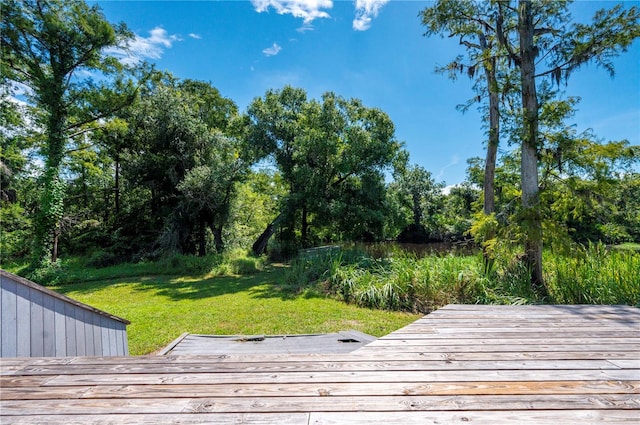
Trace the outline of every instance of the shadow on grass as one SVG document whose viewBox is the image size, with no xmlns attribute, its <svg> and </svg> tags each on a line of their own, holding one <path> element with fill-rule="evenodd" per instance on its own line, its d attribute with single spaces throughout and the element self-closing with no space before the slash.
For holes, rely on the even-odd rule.
<svg viewBox="0 0 640 425">
<path fill-rule="evenodd" d="M 321 297 L 321 295 L 308 292 L 296 293 L 282 285 L 284 278 L 285 266 L 277 265 L 270 265 L 262 271 L 256 274 L 237 276 L 217 276 L 213 277 L 193 276 L 149 276 L 113 279 L 61 286 L 53 289 L 63 294 L 71 292 L 86 293 L 91 293 L 112 285 L 127 285 L 132 287 L 134 291 L 153 293 L 154 295 L 174 301 L 203 299 L 245 292 L 252 298 L 267 299 L 278 298 L 282 300 L 294 300 L 300 298 L 314 298 Z"/>
</svg>

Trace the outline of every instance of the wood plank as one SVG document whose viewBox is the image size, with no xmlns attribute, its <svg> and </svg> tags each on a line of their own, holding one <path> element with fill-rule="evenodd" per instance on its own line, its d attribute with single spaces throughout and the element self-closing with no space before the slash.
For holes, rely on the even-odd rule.
<svg viewBox="0 0 640 425">
<path fill-rule="evenodd" d="M 573 410 L 588 409 L 638 409 L 640 405 L 640 396 L 625 394 L 610 394 L 606 395 L 556 395 L 460 396 L 417 396 L 337 397 L 333 396 L 301 397 L 260 397 L 250 398 L 228 397 L 200 399 L 179 398 L 127 399 L 109 399 L 5 400 L 0 401 L 0 408 L 5 415 L 16 415 L 28 409 L 32 414 L 48 414 L 55 415 L 58 411 L 66 414 L 155 413 L 230 413 L 244 412 L 257 413 L 271 413 L 329 411 L 416 411 L 443 410 L 455 411 L 474 410 L 534 410 L 561 409 L 569 405 Z"/>
<path fill-rule="evenodd" d="M 312 384 L 303 383 L 280 385 L 251 383 L 226 385 L 212 384 L 184 385 L 145 385 L 63 386 L 3 387 L 0 400 L 29 400 L 87 398 L 163 398 L 169 391 L 172 397 L 181 398 L 238 397 L 302 397 L 325 396 L 371 396 L 478 395 L 541 395 L 640 394 L 640 381 L 565 381 L 549 382 L 518 381 L 514 382 L 475 382 L 395 383 L 346 383 Z"/>
<path fill-rule="evenodd" d="M 87 400 L 77 399 L 31 400 L 0 400 L 0 410 L 3 415 L 19 415 L 27 411 L 31 414 L 35 415 L 78 414 L 126 414 L 181 413 L 191 405 L 190 399 L 165 397 L 166 398 L 142 399 L 91 399 Z"/>
<path fill-rule="evenodd" d="M 62 357 L 67 356 L 66 333 L 65 301 L 55 298 L 54 301 L 54 318 L 55 336 L 56 334 L 55 343 L 55 355 L 58 357 Z"/>
<path fill-rule="evenodd" d="M 429 344 L 445 346 L 454 345 L 466 345 L 481 346 L 499 345 L 504 344 L 519 346 L 520 345 L 529 345 L 533 342 L 531 338 L 478 338 L 471 341 L 464 338 L 451 338 L 440 340 L 424 339 L 412 338 L 408 339 L 388 338 L 382 338 L 368 344 L 368 347 L 425 345 Z M 562 338 L 546 338 L 542 337 L 534 341 L 542 345 L 600 345 L 604 344 L 611 345 L 633 345 L 630 348 L 640 351 L 640 338 L 605 338 L 584 337 Z"/>
<path fill-rule="evenodd" d="M 189 424 L 201 424 L 234 425 L 242 424 L 251 425 L 309 425 L 309 413 L 278 413 L 272 414 L 266 413 L 254 414 L 250 413 L 214 414 L 187 414 L 139 414 L 75 415 L 49 415 L 5 416 L 7 423 L 17 425 L 128 425 Z"/>
<path fill-rule="evenodd" d="M 360 361 L 342 362 L 320 361 L 280 363 L 262 362 L 214 363 L 178 364 L 174 365 L 137 363 L 98 365 L 44 365 L 24 366 L 16 375 L 28 376 L 33 375 L 89 375 L 112 374 L 207 373 L 229 372 L 253 374 L 257 372 L 316 372 L 345 370 L 354 371 L 409 371 L 432 370 L 514 370 L 561 369 L 584 370 L 621 369 L 619 365 L 606 360 L 541 360 L 493 361 L 424 360 L 419 363 L 412 361 L 388 361 L 382 362 Z M 636 364 L 636 369 L 640 369 L 640 364 Z"/>
<path fill-rule="evenodd" d="M 556 331 L 551 334 L 548 332 L 530 332 L 527 330 L 522 330 L 514 332 L 493 332 L 489 336 L 487 332 L 475 332 L 471 330 L 466 330 L 455 334 L 456 339 L 472 340 L 493 338 L 500 339 L 533 339 L 538 340 L 547 338 L 551 340 L 556 339 L 591 338 L 591 339 L 608 338 L 636 339 L 640 338 L 640 331 L 627 330 L 625 331 L 603 331 L 591 330 L 587 332 L 564 332 Z M 452 339 L 452 335 L 448 333 L 433 333 L 429 334 L 417 333 L 407 333 L 393 332 L 379 339 L 380 340 L 390 340 L 421 339 L 435 341 L 441 339 Z M 471 343 L 476 341 L 468 341 Z"/>
<path fill-rule="evenodd" d="M 107 318 L 100 316 L 100 330 L 101 336 L 102 356 L 108 356 L 115 355 L 115 353 L 112 353 L 110 349 L 109 332 L 108 328 L 109 324 L 109 320 Z"/>
<path fill-rule="evenodd" d="M 638 358 L 636 359 L 622 360 L 609 360 L 607 361 L 618 367 L 624 369 L 640 369 L 640 353 L 638 353 Z"/>
<path fill-rule="evenodd" d="M 596 326 L 600 329 L 607 328 L 621 328 L 620 323 L 616 322 L 599 321 L 595 320 L 591 322 L 583 320 L 568 320 L 560 319 L 553 321 L 549 320 L 529 321 L 518 321 L 507 319 L 500 321 L 495 321 L 479 319 L 475 321 L 467 320 L 457 321 L 459 320 L 438 320 L 428 319 L 419 320 L 415 325 L 437 326 L 439 331 L 443 329 L 452 328 L 458 329 L 463 328 L 469 329 L 486 328 L 493 328 L 497 326 L 506 329 L 533 328 L 562 329 L 567 327 L 574 328 L 579 331 L 582 330 L 587 330 Z M 627 324 L 631 326 L 640 325 L 640 321 L 634 321 Z"/>
<path fill-rule="evenodd" d="M 539 370 L 457 371 L 394 371 L 390 373 L 382 371 L 358 371 L 292 372 L 271 373 L 259 372 L 251 374 L 227 372 L 213 373 L 196 373 L 184 374 L 178 373 L 106 375 L 56 375 L 46 384 L 55 386 L 74 385 L 107 385 L 160 384 L 255 383 L 348 382 L 433 382 L 456 381 L 466 382 L 481 381 L 548 381 L 571 380 L 640 380 L 640 369 L 625 369 L 623 370 Z"/>
<path fill-rule="evenodd" d="M 443 327 L 433 331 L 434 327 L 431 323 L 427 326 L 420 325 L 420 326 L 401 328 L 402 333 L 427 334 L 459 334 L 472 331 L 476 333 L 551 333 L 549 328 L 540 325 L 532 326 L 520 326 L 519 328 L 509 327 L 505 327 L 498 323 L 488 324 L 484 327 L 467 327 L 462 324 L 457 327 Z M 553 328 L 553 335 L 557 332 L 576 334 L 582 334 L 594 332 L 634 332 L 637 337 L 637 333 L 633 327 L 628 326 L 602 327 L 581 327 L 568 326 L 560 328 Z"/>
<path fill-rule="evenodd" d="M 536 411 L 510 411 L 506 412 L 494 411 L 483 412 L 479 411 L 451 412 L 447 411 L 431 412 L 378 412 L 374 413 L 364 412 L 342 412 L 338 413 L 322 412 L 311 413 L 309 425 L 341 425 L 347 423 L 353 425 L 370 425 L 374 423 L 387 424 L 420 425 L 430 424 L 447 425 L 466 423 L 473 423 L 499 425 L 528 424 L 547 425 L 624 424 L 637 424 L 637 412 L 631 411 L 576 410 L 568 409 L 566 410 Z"/>
<path fill-rule="evenodd" d="M 640 350 L 640 345 L 619 343 L 613 344 L 577 344 L 573 345 L 559 344 L 531 344 L 536 341 L 529 344 L 513 345 L 504 340 L 502 344 L 498 343 L 491 345 L 430 345 L 426 344 L 414 345 L 395 345 L 387 346 L 373 345 L 368 348 L 378 351 L 411 352 L 463 353 L 474 352 L 529 352 L 527 353 L 556 351 L 565 352 L 578 352 L 580 351 L 589 352 L 593 350 L 598 351 L 609 351 L 638 353 Z"/>
<path fill-rule="evenodd" d="M 152 425 L 172 423 L 188 424 L 208 424 L 229 425 L 233 424 L 262 425 L 278 424 L 287 425 L 342 425 L 346 423 L 357 425 L 369 425 L 377 423 L 412 425 L 422 425 L 431 424 L 448 425 L 466 423 L 477 423 L 499 425 L 509 425 L 520 423 L 543 425 L 628 424 L 637 424 L 637 414 L 633 411 L 567 410 L 561 411 L 553 410 L 551 411 L 530 411 L 491 412 L 483 411 L 449 412 L 445 411 L 423 412 L 378 412 L 374 413 L 364 412 L 340 412 L 336 413 L 328 412 L 273 414 L 252 414 L 248 413 L 230 414 L 191 414 L 169 415 L 156 414 L 140 415 L 58 415 L 5 416 L 7 423 L 18 425 L 101 425 L 105 424 Z"/>
<path fill-rule="evenodd" d="M 197 413 L 219 412 L 223 413 L 243 411 L 259 412 L 320 411 L 366 411 L 373 412 L 396 411 L 418 411 L 441 410 L 457 411 L 474 410 L 521 410 L 560 409 L 569 405 L 573 409 L 640 409 L 640 397 L 633 395 L 616 395 L 574 395 L 520 396 L 516 395 L 500 396 L 493 395 L 483 396 L 374 396 L 364 397 L 354 396 L 346 397 L 324 396 L 314 397 L 246 398 L 224 397 L 226 398 L 194 399 L 186 411 Z"/>
<path fill-rule="evenodd" d="M 7 376 L 0 376 L 0 387 L 3 393 L 6 388 L 15 387 L 33 387 L 42 386 L 55 377 L 51 376 L 38 376 L 18 377 L 9 375 Z"/>
<path fill-rule="evenodd" d="M 70 356 L 74 356 L 78 355 L 77 349 L 76 336 L 76 330 L 75 321 L 77 320 L 75 315 L 76 311 L 76 306 L 72 304 L 66 303 L 64 305 L 65 335 L 66 335 L 66 354 Z"/>
<path fill-rule="evenodd" d="M 559 312 L 609 312 L 613 313 L 628 312 L 640 314 L 639 309 L 631 306 L 623 305 L 604 305 L 582 304 L 572 304 L 550 305 L 541 304 L 537 305 L 493 305 L 471 304 L 449 304 L 436 310 L 436 312 L 445 313 L 451 310 L 462 311 L 475 311 L 486 312 L 511 311 L 522 312 L 524 308 L 528 311 Z"/>
<path fill-rule="evenodd" d="M 238 397 L 287 396 L 308 396 L 327 395 L 344 396 L 367 395 L 452 395 L 561 394 L 640 394 L 640 381 L 554 381 L 533 382 L 520 381 L 518 382 L 444 382 L 409 384 L 405 383 L 345 383 L 341 384 L 315 385 L 305 383 L 280 386 L 269 384 L 236 384 L 231 387 L 216 385 L 179 385 L 171 386 L 172 395 L 178 396 L 197 397 L 204 395 L 220 397 L 231 394 Z M 94 387 L 85 393 L 83 397 L 109 397 L 132 396 L 137 398 L 156 397 L 168 388 L 164 385 L 155 386 L 143 385 L 145 386 L 107 387 Z"/>
<path fill-rule="evenodd" d="M 329 355 L 308 354 L 234 355 L 196 355 L 174 356 L 139 356 L 117 357 L 77 357 L 55 358 L 38 358 L 16 359 L 26 365 L 50 365 L 71 363 L 77 365 L 109 365 L 144 364 L 201 364 L 251 362 L 287 363 L 315 361 L 347 362 L 354 361 L 400 361 L 455 360 L 466 361 L 479 360 L 483 361 L 498 360 L 579 360 L 640 359 L 640 353 L 602 351 L 557 353 L 553 352 L 483 353 L 458 353 L 454 354 L 446 353 L 378 353 L 374 350 L 367 350 L 361 349 L 349 354 L 335 354 Z"/>
<path fill-rule="evenodd" d="M 93 342 L 92 344 L 93 350 L 93 356 L 99 356 L 103 355 L 102 338 L 101 330 L 100 326 L 101 322 L 101 315 L 92 315 Z"/>
</svg>

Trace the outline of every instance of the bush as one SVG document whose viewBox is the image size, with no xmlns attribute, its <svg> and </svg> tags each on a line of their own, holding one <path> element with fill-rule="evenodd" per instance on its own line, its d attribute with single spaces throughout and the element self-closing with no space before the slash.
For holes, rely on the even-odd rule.
<svg viewBox="0 0 640 425">
<path fill-rule="evenodd" d="M 597 225 L 597 228 L 601 234 L 603 242 L 610 244 L 615 244 L 624 242 L 628 242 L 632 241 L 632 237 L 629 234 L 624 226 L 616 224 L 610 223 L 601 225 Z"/>
<path fill-rule="evenodd" d="M 109 251 L 96 251 L 91 255 L 87 261 L 86 265 L 92 267 L 101 268 L 111 266 L 118 264 L 122 262 L 122 258 L 119 256 Z"/>
</svg>

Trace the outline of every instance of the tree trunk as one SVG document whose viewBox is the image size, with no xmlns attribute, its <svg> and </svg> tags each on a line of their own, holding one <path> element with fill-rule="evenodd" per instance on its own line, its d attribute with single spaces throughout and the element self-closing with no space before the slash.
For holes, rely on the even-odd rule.
<svg viewBox="0 0 640 425">
<path fill-rule="evenodd" d="M 206 224 L 204 220 L 201 220 L 198 227 L 198 255 L 203 258 L 206 254 Z"/>
<path fill-rule="evenodd" d="M 302 208 L 301 216 L 301 238 L 302 246 L 306 248 L 307 246 L 308 248 L 308 212 L 305 204 Z"/>
<path fill-rule="evenodd" d="M 500 134 L 498 85 L 496 75 L 496 60 L 494 56 L 490 59 L 484 62 L 484 66 L 489 96 L 489 136 L 487 148 L 483 186 L 483 211 L 486 216 L 493 214 L 495 210 L 495 176 L 496 160 Z M 493 268 L 493 256 L 488 252 L 486 247 L 483 247 L 484 270 L 487 272 Z M 479 38 L 481 47 L 484 51 L 488 48 L 485 37 L 481 34 Z M 484 237 L 485 241 L 492 240 L 495 236 L 495 232 L 492 228 Z"/>
<path fill-rule="evenodd" d="M 524 211 L 524 218 L 523 223 L 526 233 L 524 261 L 531 274 L 531 281 L 532 289 L 543 296 L 547 294 L 546 288 L 544 284 L 542 266 L 542 231 L 541 214 L 539 201 L 538 162 L 537 142 L 538 136 L 538 105 L 535 81 L 535 62 L 537 50 L 534 44 L 534 27 L 531 1 L 525 0 L 519 0 L 519 12 L 518 29 L 520 41 L 521 73 L 523 117 L 523 134 L 521 158 L 521 174 L 522 204 Z"/>
<path fill-rule="evenodd" d="M 114 185 L 115 205 L 115 214 L 118 215 L 120 211 L 120 156 L 116 154 L 115 161 L 115 180 Z"/>
<path fill-rule="evenodd" d="M 58 258 L 58 245 L 60 233 L 60 228 L 59 226 L 55 229 L 54 233 L 52 250 L 51 254 L 51 258 L 52 264 L 56 262 Z"/>
<path fill-rule="evenodd" d="M 56 262 L 57 256 L 57 249 L 54 245 L 56 241 L 56 233 L 63 215 L 65 188 L 64 181 L 60 178 L 65 145 L 64 124 L 66 116 L 62 105 L 52 105 L 49 110 L 49 115 L 46 127 L 47 141 L 43 187 L 40 198 L 40 212 L 36 215 L 35 224 L 33 258 L 32 266 L 36 268 L 43 267 L 50 261 Z"/>
<path fill-rule="evenodd" d="M 413 193 L 412 196 L 413 208 L 414 222 L 416 229 L 419 229 L 421 226 L 422 206 L 421 208 L 421 197 L 418 193 Z"/>
<path fill-rule="evenodd" d="M 222 225 L 218 226 L 216 226 L 212 223 L 211 222 L 210 227 L 210 228 L 213 234 L 215 248 L 217 253 L 222 253 L 224 250 L 224 245 L 222 236 L 222 232 L 223 228 Z"/>
<path fill-rule="evenodd" d="M 266 253 L 267 246 L 270 239 L 273 235 L 277 227 L 284 216 L 284 214 L 280 213 L 273 222 L 269 224 L 253 245 L 252 248 L 252 253 L 257 256 L 261 255 Z"/>
</svg>

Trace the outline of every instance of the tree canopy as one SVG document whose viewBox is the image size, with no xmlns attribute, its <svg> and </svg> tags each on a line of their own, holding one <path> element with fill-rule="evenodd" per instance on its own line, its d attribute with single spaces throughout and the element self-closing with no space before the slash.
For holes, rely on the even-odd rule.
<svg viewBox="0 0 640 425">
<path fill-rule="evenodd" d="M 492 272 L 498 250 L 521 250 L 520 265 L 530 273 L 532 287 L 544 297 L 542 247 L 561 249 L 598 240 L 613 243 L 640 240 L 638 148 L 625 140 L 604 141 L 588 130 L 576 129 L 571 121 L 580 99 L 564 92 L 570 88 L 571 73 L 592 63 L 613 74 L 613 58 L 625 51 L 640 34 L 636 5 L 614 6 L 596 13 L 589 24 L 574 23 L 566 2 L 438 0 L 419 13 L 426 35 L 456 36 L 464 53 L 438 69 L 455 79 L 464 74 L 473 80 L 473 92 L 462 110 L 477 104 L 484 115 L 486 158 L 470 158 L 467 181 L 445 188 L 424 165 L 411 163 L 390 117 L 381 109 L 330 91 L 313 100 L 304 89 L 287 86 L 269 89 L 242 110 L 210 82 L 182 79 L 144 63 L 127 67 L 108 54 L 111 47 L 123 46 L 132 35 L 123 24 L 108 23 L 98 6 L 90 6 L 80 0 L 3 0 L 0 129 L 0 209 L 3 226 L 1 259 L 30 258 L 32 270 L 54 266 L 59 256 L 84 255 L 93 266 L 156 258 L 168 253 L 207 256 L 238 248 L 282 258 L 294 256 L 299 249 L 323 244 L 399 240 L 418 229 L 423 241 L 465 241 L 471 233 L 484 249 L 486 272 Z M 12 97 L 17 87 L 27 92 L 20 102 Z"/>
</svg>

